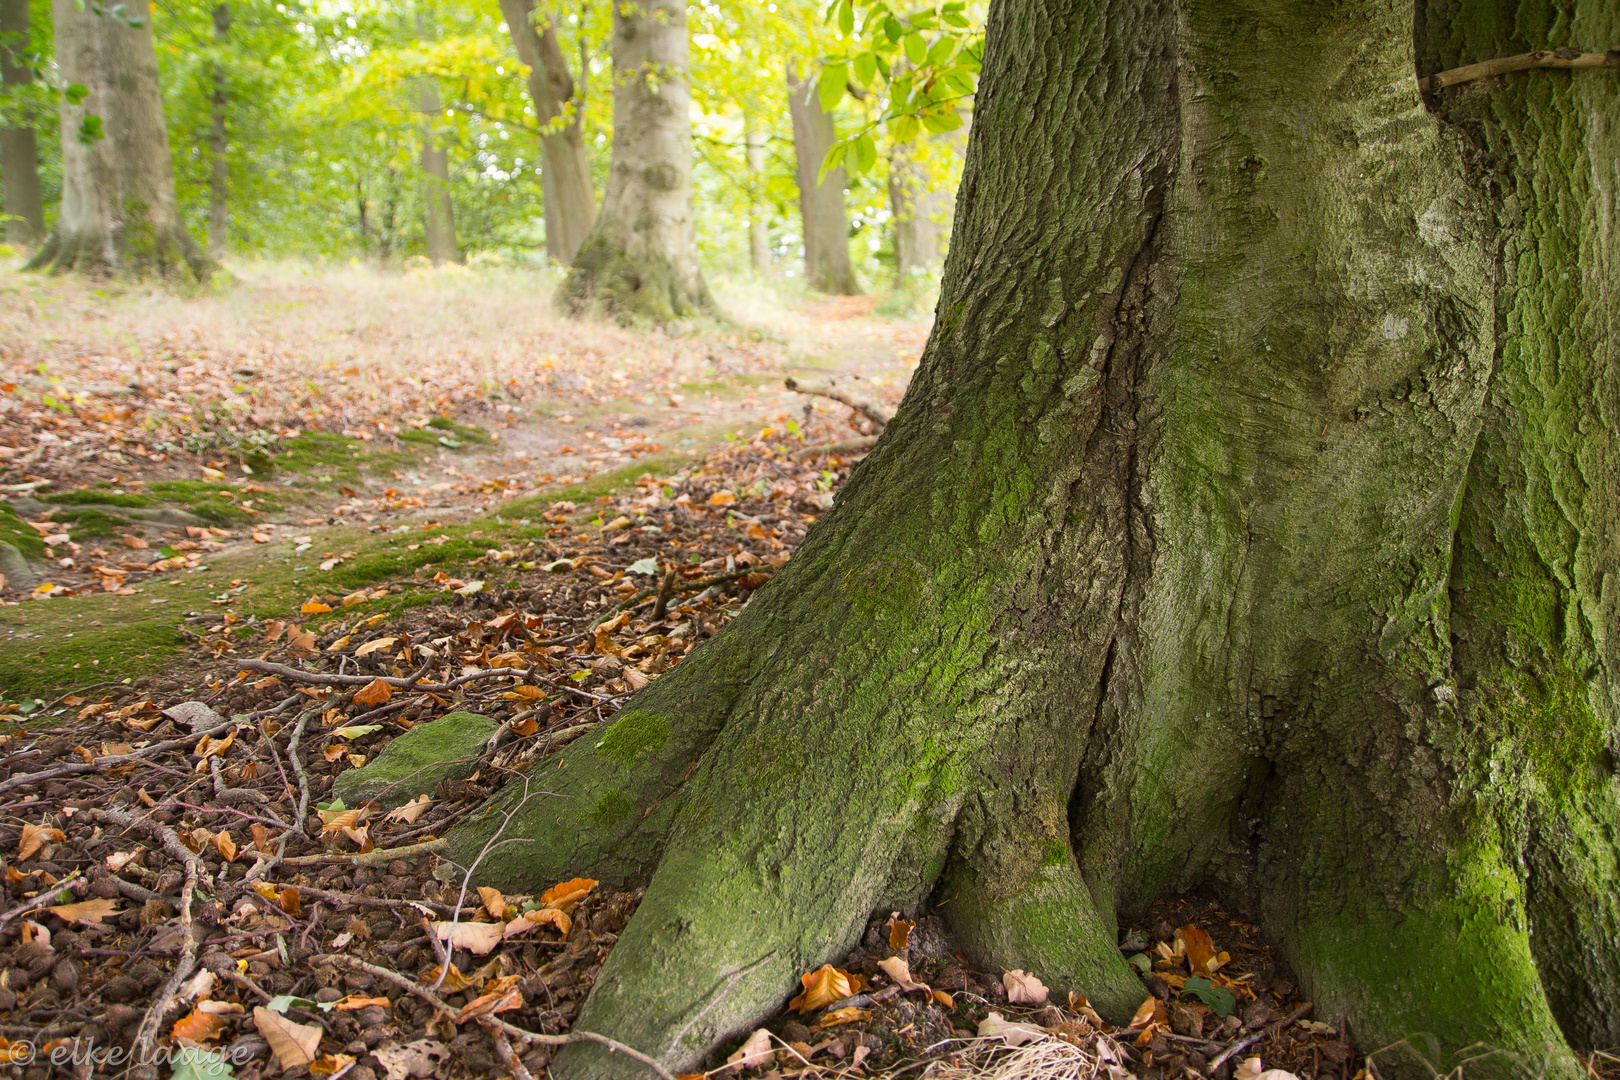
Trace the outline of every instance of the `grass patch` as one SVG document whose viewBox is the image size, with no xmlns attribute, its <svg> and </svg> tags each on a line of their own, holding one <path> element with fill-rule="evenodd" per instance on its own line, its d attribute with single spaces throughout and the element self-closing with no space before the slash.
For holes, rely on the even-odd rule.
<svg viewBox="0 0 1620 1080">
<path fill-rule="evenodd" d="M 550 504 L 557 501 L 572 501 L 581 504 L 618 493 L 622 489 L 634 487 L 641 476 L 649 473 L 657 477 L 668 475 L 691 463 L 698 456 L 692 453 L 676 451 L 664 451 L 648 455 L 631 464 L 546 493 L 513 501 L 500 508 L 502 518 L 519 518 L 537 515 L 545 511 Z"/>
<path fill-rule="evenodd" d="M 414 464 L 416 458 L 410 451 L 371 449 L 364 441 L 324 432 L 310 432 L 297 437 L 281 441 L 274 462 L 275 467 L 290 472 L 315 474 L 324 480 L 358 481 L 362 471 L 380 473 Z M 439 436 L 433 435 L 435 448 Z"/>
<path fill-rule="evenodd" d="M 92 508 L 55 511 L 50 520 L 72 525 L 70 531 L 76 541 L 87 538 L 111 537 L 123 534 L 136 527 L 136 523 L 126 518 Z"/>
<path fill-rule="evenodd" d="M 250 522 L 255 516 L 238 504 L 238 499 L 231 496 L 238 494 L 222 482 L 212 483 L 191 480 L 156 481 L 147 487 L 151 493 L 165 501 L 181 505 L 196 516 L 220 526 Z M 255 509 L 281 510 L 285 505 L 273 496 L 262 492 L 250 492 Z"/>
<path fill-rule="evenodd" d="M 44 545 L 40 536 L 34 529 L 23 522 L 9 505 L 0 502 L 0 542 L 9 543 L 18 549 L 25 558 L 36 559 L 44 557 Z"/>
<path fill-rule="evenodd" d="M 62 505 L 92 505 L 141 508 L 152 506 L 154 501 L 149 497 L 114 488 L 107 484 L 77 490 L 37 496 L 41 501 Z"/>
</svg>

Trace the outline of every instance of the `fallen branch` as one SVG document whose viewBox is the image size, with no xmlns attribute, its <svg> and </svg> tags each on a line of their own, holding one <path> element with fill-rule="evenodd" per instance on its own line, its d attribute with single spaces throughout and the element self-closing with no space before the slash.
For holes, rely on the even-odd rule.
<svg viewBox="0 0 1620 1080">
<path fill-rule="evenodd" d="M 1213 1076 L 1219 1068 L 1237 1054 L 1255 1044 L 1274 1036 L 1284 1028 L 1305 1016 L 1313 1007 L 1313 1003 L 1304 1003 L 1287 1016 L 1268 1027 L 1233 1042 L 1210 1062 L 1206 1070 L 1207 1075 Z"/>
<path fill-rule="evenodd" d="M 647 1066 L 663 1080 L 675 1080 L 674 1075 L 655 1059 L 609 1037 L 586 1031 L 574 1031 L 557 1035 L 547 1035 L 526 1031 L 496 1017 L 487 1017 L 488 1024 L 509 1036 L 530 1044 L 558 1046 L 581 1042 L 594 1042 Z M 335 962 L 380 978 L 420 998 L 452 1019 L 461 1011 L 446 1003 L 434 993 L 405 976 L 346 954 L 336 953 L 318 955 L 314 960 Z"/>
<path fill-rule="evenodd" d="M 442 839 L 435 839 L 395 848 L 376 848 L 366 853 L 326 853 L 286 858 L 280 861 L 283 866 L 304 866 L 343 862 L 358 866 L 380 865 L 396 859 L 406 859 L 425 854 L 435 854 L 445 849 L 446 841 Z"/>
<path fill-rule="evenodd" d="M 27 902 L 0 915 L 0 925 L 3 925 L 29 912 L 48 905 L 65 891 L 67 887 L 80 877 L 80 872 L 75 869 L 72 873 Z"/>
<path fill-rule="evenodd" d="M 830 386 L 812 385 L 801 384 L 791 377 L 784 380 L 785 387 L 791 391 L 807 395 L 824 397 L 843 404 L 864 416 L 880 429 L 885 428 L 890 418 L 885 416 L 875 405 L 854 398 Z"/>
<path fill-rule="evenodd" d="M 179 904 L 179 922 L 183 942 L 179 959 L 173 973 L 143 1017 L 132 1046 L 132 1061 L 140 1063 L 135 1070 L 135 1075 L 156 1077 L 156 1068 L 151 1064 L 154 1042 L 168 1012 L 174 1007 L 176 995 L 196 967 L 196 941 L 192 931 L 191 906 L 199 876 L 198 869 L 201 864 L 192 859 L 186 863 L 186 876 Z"/>
<path fill-rule="evenodd" d="M 1580 69 L 1620 69 L 1620 49 L 1612 49 L 1605 53 L 1590 53 L 1566 47 L 1536 51 L 1488 60 L 1443 71 L 1419 80 L 1419 89 L 1427 93 L 1474 80 L 1539 68 Z"/>
<path fill-rule="evenodd" d="M 426 684 L 415 681 L 420 675 L 405 678 L 378 676 L 328 674 L 303 671 L 286 665 L 252 659 L 239 661 L 238 666 L 244 669 L 270 674 L 308 684 L 335 686 L 361 686 L 369 684 L 377 678 L 393 688 L 438 693 L 446 692 L 478 679 L 505 674 L 528 674 L 520 669 L 497 668 L 479 671 L 464 675 L 445 683 Z"/>
<path fill-rule="evenodd" d="M 851 439 L 800 448 L 794 452 L 793 457 L 800 458 L 831 454 L 850 454 L 867 452 L 878 442 L 878 436 L 863 436 Z"/>
<path fill-rule="evenodd" d="M 188 872 L 193 874 L 213 891 L 215 887 L 213 878 L 203 865 L 200 858 L 187 847 L 173 830 L 155 821 L 139 817 L 122 809 L 104 809 L 93 812 L 99 821 L 127 828 L 141 829 L 157 836 L 166 852 L 173 858 L 187 867 Z"/>
<path fill-rule="evenodd" d="M 37 773 L 16 775 L 0 783 L 0 794 L 24 786 L 42 783 L 52 779 L 106 770 L 120 763 L 132 761 L 196 743 L 204 737 L 226 729 L 233 724 L 227 723 L 175 739 L 165 740 L 124 754 L 99 756 L 88 762 L 78 762 Z"/>
</svg>

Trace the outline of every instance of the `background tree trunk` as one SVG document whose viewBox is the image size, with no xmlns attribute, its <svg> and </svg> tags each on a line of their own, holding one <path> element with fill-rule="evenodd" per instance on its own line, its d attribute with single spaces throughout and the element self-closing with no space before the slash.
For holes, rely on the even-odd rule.
<svg viewBox="0 0 1620 1080">
<path fill-rule="evenodd" d="M 801 82 L 792 62 L 787 69 L 787 94 L 793 131 L 802 226 L 806 280 L 812 288 L 832 294 L 854 295 L 860 292 L 850 260 L 848 247 L 849 231 L 844 199 L 847 176 L 841 165 L 831 171 L 818 183 L 820 166 L 836 137 L 832 116 L 821 109 L 813 82 Z"/>
<path fill-rule="evenodd" d="M 945 216 L 950 210 L 949 194 L 935 189 L 925 170 L 914 160 L 907 146 L 898 146 L 891 154 L 889 164 L 888 191 L 891 213 L 896 279 L 902 283 L 912 271 L 927 271 L 935 267 L 941 259 L 943 237 L 948 224 Z"/>
<path fill-rule="evenodd" d="M 500 0 L 501 12 L 508 25 L 519 59 L 528 69 L 527 82 L 541 134 L 543 205 L 548 255 L 558 262 L 571 263 L 595 221 L 595 205 L 588 158 L 583 143 L 583 92 L 578 94 L 557 36 L 555 22 L 545 13 L 540 14 L 541 28 L 536 30 L 533 0 Z M 559 126 L 557 122 L 567 108 L 567 121 Z"/>
<path fill-rule="evenodd" d="M 424 176 L 422 195 L 426 254 L 433 263 L 460 262 L 463 256 L 456 237 L 453 206 L 450 195 L 448 155 L 439 138 L 436 120 L 442 108 L 437 86 L 431 79 L 423 78 L 418 85 L 418 106 L 423 117 L 420 161 Z"/>
<path fill-rule="evenodd" d="M 659 322 L 714 308 L 696 260 L 691 179 L 690 87 L 688 81 L 688 43 L 685 5 L 671 0 L 626 0 L 613 6 L 614 119 L 611 172 L 601 214 L 577 255 L 558 299 L 571 314 L 595 307 L 622 318 L 649 318 Z"/>
<path fill-rule="evenodd" d="M 15 247 L 30 248 L 39 243 L 45 235 L 35 131 L 29 126 L 0 127 L 0 171 L 3 175 L 3 209 L 7 217 L 6 232 L 7 242 Z M 28 0 L 0 0 L 0 34 L 6 35 L 0 45 L 0 79 L 6 87 L 26 86 L 33 81 L 32 68 L 21 61 L 30 49 L 30 16 Z"/>
<path fill-rule="evenodd" d="M 1612 1046 L 1620 1007 L 1620 813 L 1616 564 L 1620 564 L 1620 375 L 1613 341 L 1620 238 L 1613 230 L 1620 89 L 1612 78 L 1539 71 L 1456 91 L 1431 116 L 1416 90 L 1412 7 L 1397 0 L 1245 0 L 1001 0 L 994 7 L 936 328 L 896 417 L 795 556 L 729 627 L 544 768 L 544 798 L 509 784 L 493 803 L 516 814 L 482 873 L 514 892 L 577 874 L 650 884 L 576 1022 L 685 1069 L 783 1004 L 800 974 L 846 951 L 870 915 L 935 898 L 966 955 L 985 970 L 1022 967 L 1122 1020 L 1147 993 L 1116 948 L 1116 920 L 1178 890 L 1207 886 L 1266 928 L 1329 1024 L 1343 1019 L 1363 1049 L 1434 1046 L 1446 1071 L 1464 1048 L 1485 1046 L 1468 1076 L 1582 1076 L 1568 1045 Z M 1531 0 L 1465 18 L 1438 0 L 1419 22 L 1424 70 L 1496 54 L 1511 29 L 1537 25 Z M 557 1080 L 632 1075 L 635 1067 L 583 1043 L 566 1048 L 550 1067 Z M 1617 41 L 1619 12 L 1585 0 L 1561 29 Z M 452 855 L 470 861 L 501 819 L 493 813 L 452 833 Z"/>
<path fill-rule="evenodd" d="M 226 125 L 228 100 L 226 72 L 222 63 L 216 62 L 213 67 L 212 76 L 210 152 L 210 204 L 208 242 L 210 254 L 218 258 L 227 247 L 229 171 L 227 129 Z M 228 3 L 219 3 L 213 10 L 213 23 L 217 48 L 223 49 L 228 41 L 231 19 Z"/>
<path fill-rule="evenodd" d="M 757 129 L 750 116 L 745 119 L 745 152 L 750 184 L 749 219 L 749 246 L 751 267 L 758 274 L 769 269 L 771 264 L 768 213 L 763 192 L 765 161 L 765 134 Z"/>
<path fill-rule="evenodd" d="M 61 107 L 62 201 L 54 233 L 29 264 L 33 268 L 93 274 L 175 275 L 205 279 L 217 268 L 190 237 L 178 212 L 148 3 L 142 0 L 102 14 L 73 0 L 54 0 L 52 9 L 57 62 L 64 85 L 84 85 L 89 92 L 77 105 L 65 99 Z"/>
</svg>

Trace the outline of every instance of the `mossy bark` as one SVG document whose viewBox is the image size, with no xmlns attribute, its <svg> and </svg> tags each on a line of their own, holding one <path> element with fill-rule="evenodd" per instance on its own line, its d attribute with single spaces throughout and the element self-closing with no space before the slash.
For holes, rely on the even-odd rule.
<svg viewBox="0 0 1620 1080">
<path fill-rule="evenodd" d="M 106 11 L 69 0 L 54 0 L 52 7 L 57 62 L 63 84 L 83 86 L 88 92 L 78 101 L 64 95 L 61 106 L 62 201 L 54 232 L 29 263 L 30 269 L 98 275 L 158 276 L 187 281 L 206 280 L 218 266 L 191 238 L 178 211 L 148 2 L 141 2 Z"/>
<path fill-rule="evenodd" d="M 978 965 L 1025 968 L 1121 1017 L 1145 994 L 1114 948 L 1114 921 L 1171 892 L 1204 883 L 1254 911 L 1305 983 L 1321 1021 L 1346 1019 L 1355 1042 L 1450 1057 L 1480 1044 L 1495 1053 L 1468 1073 L 1576 1076 L 1571 1046 L 1612 1045 L 1619 987 L 1614 588 L 1604 591 L 1620 520 L 1611 294 L 1615 283 L 1613 82 L 1543 71 L 1477 90 L 1479 120 L 1417 94 L 1412 8 L 1393 0 L 1180 0 L 996 3 L 936 327 L 898 415 L 798 553 L 731 627 L 637 697 L 628 713 L 533 773 L 508 846 L 484 870 L 501 885 L 536 887 L 580 873 L 650 884 L 578 1021 L 685 1069 L 786 1001 L 798 976 L 852 945 L 870 911 L 935 899 Z M 552 1066 L 566 1080 L 628 1073 L 627 1064 L 581 1044 Z M 462 858 L 474 854 L 522 794 L 517 784 L 453 839 Z M 1574 23 L 1599 39 L 1616 31 L 1591 3 Z"/>
<path fill-rule="evenodd" d="M 571 272 L 557 294 L 561 307 L 572 315 L 598 311 L 622 320 L 664 322 L 714 309 L 697 263 L 694 224 L 686 5 L 669 0 L 627 0 L 613 5 L 614 122 L 611 168 L 601 213 L 574 257 Z"/>
</svg>

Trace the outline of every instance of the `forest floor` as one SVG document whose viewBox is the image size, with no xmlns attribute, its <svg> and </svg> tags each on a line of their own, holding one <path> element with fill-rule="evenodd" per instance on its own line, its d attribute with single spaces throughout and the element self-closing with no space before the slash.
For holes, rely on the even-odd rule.
<svg viewBox="0 0 1620 1080">
<path fill-rule="evenodd" d="M 859 454 L 813 451 L 872 428 L 848 407 L 779 390 L 784 377 L 829 379 L 891 412 L 925 338 L 926 321 L 874 318 L 869 300 L 768 303 L 762 293 L 731 298 L 738 324 L 659 335 L 555 320 L 531 280 L 493 272 L 392 277 L 357 271 L 310 276 L 272 268 L 223 295 L 189 299 L 18 277 L 0 280 L 0 489 L 11 510 L 0 521 L 42 580 L 8 588 L 0 615 L 0 864 L 0 1058 L 20 1080 L 123 1074 L 128 1060 L 71 1060 L 91 1047 L 175 1061 L 174 1077 L 534 1080 L 563 1040 L 640 895 L 577 879 L 534 898 L 470 889 L 470 870 L 437 857 L 434 840 L 513 775 L 583 734 L 720 629 L 792 554 Z M 1378 1079 L 1340 1029 L 1320 1022 L 1256 928 L 1205 897 L 1168 900 L 1122 931 L 1121 947 L 1143 976 L 1143 1007 L 1129 1028 L 1107 1026 L 1081 999 L 1053 1000 L 1024 973 L 973 971 L 932 912 L 878 913 L 854 952 L 804 979 L 804 994 L 712 1062 L 711 1075 L 758 1078 L 894 1076 L 1180 1080 L 1181 1076 Z M 332 786 L 412 729 L 454 710 L 475 712 L 500 725 L 458 771 L 394 810 L 342 804 Z"/>
</svg>

